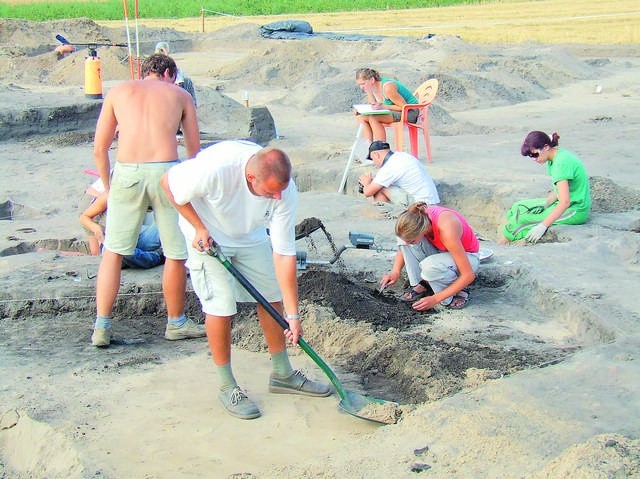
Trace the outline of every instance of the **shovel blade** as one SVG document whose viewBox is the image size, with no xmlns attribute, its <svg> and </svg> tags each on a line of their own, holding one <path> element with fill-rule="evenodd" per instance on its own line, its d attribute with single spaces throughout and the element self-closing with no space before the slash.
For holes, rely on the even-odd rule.
<svg viewBox="0 0 640 479">
<path fill-rule="evenodd" d="M 325 373 L 331 381 L 341 398 L 339 406 L 344 411 L 357 417 L 375 422 L 386 424 L 396 423 L 402 413 L 397 403 L 368 397 L 349 391 L 345 391 L 336 375 L 324 361 L 301 336 L 298 340 L 298 344 Z M 237 269 L 224 255 L 215 244 L 204 251 L 208 254 L 216 258 L 238 281 L 247 291 L 273 318 L 283 329 L 288 329 L 288 324 L 282 316 Z"/>
<path fill-rule="evenodd" d="M 401 412 L 398 403 L 375 398 L 371 398 L 354 392 L 344 390 L 344 396 L 338 406 L 344 411 L 356 417 L 374 422 L 385 424 L 395 424 L 401 416 Z"/>
</svg>

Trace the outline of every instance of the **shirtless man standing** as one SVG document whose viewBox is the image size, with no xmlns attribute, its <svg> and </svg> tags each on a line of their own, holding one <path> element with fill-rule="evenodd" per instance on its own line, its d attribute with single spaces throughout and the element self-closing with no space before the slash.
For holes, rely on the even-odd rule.
<svg viewBox="0 0 640 479">
<path fill-rule="evenodd" d="M 184 313 L 186 278 L 185 260 L 187 256 L 185 241 L 178 226 L 178 215 L 161 188 L 159 181 L 164 172 L 178 162 L 176 131 L 181 126 L 189 159 L 194 157 L 200 149 L 199 130 L 194 103 L 190 95 L 184 90 L 173 84 L 177 70 L 175 62 L 167 55 L 155 54 L 146 59 L 142 66 L 143 79 L 124 82 L 112 88 L 105 98 L 97 123 L 94 144 L 94 157 L 98 172 L 108 194 L 107 220 L 104 249 L 98 272 L 96 290 L 97 315 L 91 340 L 94 346 L 105 347 L 110 344 L 112 310 L 120 285 L 122 257 L 134 251 L 142 222 L 149 207 L 153 209 L 166 261 L 164 267 L 162 282 L 168 317 L 164 338 L 174 340 L 205 336 L 204 326 L 187 319 Z M 109 149 L 118 128 L 118 145 L 112 179 L 110 175 Z"/>
</svg>

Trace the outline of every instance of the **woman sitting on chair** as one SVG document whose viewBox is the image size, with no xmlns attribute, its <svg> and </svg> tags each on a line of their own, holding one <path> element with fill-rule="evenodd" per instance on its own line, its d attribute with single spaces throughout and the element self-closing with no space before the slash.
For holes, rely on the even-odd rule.
<svg viewBox="0 0 640 479">
<path fill-rule="evenodd" d="M 375 70 L 368 68 L 361 68 L 356 71 L 356 82 L 360 89 L 366 93 L 368 102 L 375 109 L 385 109 L 390 110 L 392 114 L 373 114 L 363 115 L 356 113 L 358 120 L 363 126 L 363 135 L 370 143 L 376 140 L 386 141 L 385 125 L 389 125 L 394 122 L 400 121 L 402 109 L 405 104 L 417 104 L 418 100 L 408 88 L 396 80 L 383 77 Z M 418 109 L 408 111 L 408 122 L 415 123 L 419 113 Z"/>
</svg>

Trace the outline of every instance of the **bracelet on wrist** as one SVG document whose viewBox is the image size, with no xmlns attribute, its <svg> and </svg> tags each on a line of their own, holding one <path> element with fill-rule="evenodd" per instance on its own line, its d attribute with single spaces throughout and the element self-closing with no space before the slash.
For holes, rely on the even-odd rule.
<svg viewBox="0 0 640 479">
<path fill-rule="evenodd" d="M 285 314 L 285 319 L 290 320 L 300 320 L 300 315 L 298 314 Z"/>
</svg>

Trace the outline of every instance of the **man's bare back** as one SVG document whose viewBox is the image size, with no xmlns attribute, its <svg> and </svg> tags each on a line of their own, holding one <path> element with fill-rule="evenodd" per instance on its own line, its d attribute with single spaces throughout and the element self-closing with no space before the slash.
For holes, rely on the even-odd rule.
<svg viewBox="0 0 640 479">
<path fill-rule="evenodd" d="M 178 226 L 178 214 L 161 189 L 160 180 L 163 173 L 178 161 L 176 131 L 181 125 L 188 155 L 193 158 L 199 150 L 199 132 L 194 103 L 190 94 L 174 84 L 177 67 L 169 56 L 154 53 L 142 63 L 143 80 L 128 81 L 112 88 L 105 98 L 97 124 L 94 142 L 94 158 L 108 198 L 105 241 L 96 284 L 96 317 L 91 342 L 96 347 L 110 346 L 113 307 L 120 285 L 122 258 L 134 250 L 143 220 L 149 206 L 153 209 L 165 258 L 162 281 L 167 314 L 166 339 L 173 340 L 201 337 L 206 334 L 204 326 L 187 319 L 184 313 L 186 278 L 185 260 L 187 256 L 186 244 Z M 109 151 L 117 128 L 119 129 L 117 160 L 113 166 L 113 183 L 111 183 Z"/>
<path fill-rule="evenodd" d="M 118 147 L 116 158 L 119 163 L 143 163 L 173 161 L 178 159 L 176 132 L 180 126 L 183 132 L 188 158 L 194 157 L 199 150 L 199 132 L 195 108 L 191 96 L 184 90 L 173 84 L 173 78 L 166 72 L 161 76 L 156 73 L 151 73 L 143 80 L 133 80 L 117 85 L 109 91 L 104 101 L 97 124 L 94 145 L 94 157 L 101 177 L 108 186 L 109 164 L 108 151 L 118 128 Z"/>
</svg>

